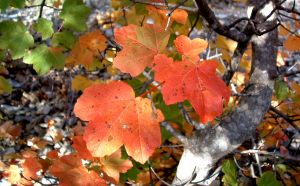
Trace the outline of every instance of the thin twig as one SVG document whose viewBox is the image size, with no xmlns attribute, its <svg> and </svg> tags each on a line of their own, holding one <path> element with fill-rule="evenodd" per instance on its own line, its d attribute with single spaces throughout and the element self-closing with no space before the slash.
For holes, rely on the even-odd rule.
<svg viewBox="0 0 300 186">
<path fill-rule="evenodd" d="M 160 181 L 164 184 L 168 186 L 170 186 L 172 185 L 168 183 L 161 178 L 160 177 L 155 171 L 151 165 L 150 164 L 150 169 L 154 175 L 155 175 L 158 180 L 159 178 L 159 182 Z"/>
<path fill-rule="evenodd" d="M 188 34 L 189 37 L 190 35 L 196 26 L 199 20 L 200 16 L 199 12 L 198 14 L 197 12 L 197 16 L 193 24 L 190 29 L 189 33 Z"/>
<path fill-rule="evenodd" d="M 40 6 L 39 16 L 37 17 L 41 18 L 43 13 L 43 9 L 46 3 L 46 0 L 43 0 Z"/>
<path fill-rule="evenodd" d="M 166 7 L 166 4 L 164 3 L 158 3 L 149 1 L 141 0 L 131 0 L 131 2 L 136 3 L 150 5 L 157 7 Z M 197 12 L 198 9 L 196 8 L 184 6 L 182 6 L 182 5 L 178 7 L 178 9 L 187 10 L 185 11 L 193 12 Z M 178 6 L 179 5 L 169 4 L 167 5 L 171 8 L 174 8 Z"/>
<path fill-rule="evenodd" d="M 277 115 L 281 117 L 285 120 L 296 129 L 299 131 L 300 131 L 300 129 L 295 123 L 294 125 L 294 120 L 293 120 L 288 116 L 283 113 L 274 107 L 272 106 L 270 106 L 270 110 L 277 114 Z"/>
<path fill-rule="evenodd" d="M 186 137 L 175 130 L 168 122 L 164 121 L 165 122 L 161 122 L 161 126 L 162 126 L 175 137 L 182 143 L 185 144 L 187 144 L 188 140 L 187 137 Z"/>
<path fill-rule="evenodd" d="M 282 28 L 283 28 L 289 32 L 290 33 L 294 35 L 299 38 L 300 38 L 300 37 L 296 31 L 293 31 L 288 28 L 283 24 L 280 22 L 280 26 L 282 26 Z"/>
<path fill-rule="evenodd" d="M 288 8 L 282 7 L 284 6 L 279 6 L 278 9 L 281 10 L 282 10 L 288 13 L 294 13 L 298 15 L 300 15 L 300 12 L 296 10 L 295 9 L 295 8 L 290 9 Z"/>
<path fill-rule="evenodd" d="M 255 159 L 257 163 L 258 168 L 260 177 L 262 176 L 262 172 L 260 160 L 259 155 L 258 153 L 254 153 Z M 257 149 L 257 145 L 256 145 L 254 140 L 252 137 L 252 142 L 254 145 L 254 149 L 256 150 Z"/>
<path fill-rule="evenodd" d="M 184 117 L 184 118 L 187 122 L 188 123 L 192 126 L 197 130 L 202 130 L 200 129 L 206 128 L 204 127 L 206 126 L 201 123 L 199 123 L 194 120 L 190 117 L 188 113 L 185 109 L 182 103 L 178 103 L 178 106 L 181 112 Z"/>
<path fill-rule="evenodd" d="M 298 161 L 299 163 L 300 159 L 300 158 L 294 157 L 287 154 L 288 155 L 284 155 L 279 153 L 274 152 L 270 152 L 262 150 L 257 150 L 249 149 L 251 150 L 247 150 L 239 152 L 239 153 L 244 154 L 257 154 L 255 153 L 263 155 L 274 156 L 275 158 L 278 157 L 294 161 Z"/>
</svg>

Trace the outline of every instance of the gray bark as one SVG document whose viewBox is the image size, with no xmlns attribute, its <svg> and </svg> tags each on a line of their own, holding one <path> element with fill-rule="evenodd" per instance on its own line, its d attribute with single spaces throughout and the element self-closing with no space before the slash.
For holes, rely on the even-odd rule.
<svg viewBox="0 0 300 186">
<path fill-rule="evenodd" d="M 173 181 L 172 185 L 178 185 L 199 184 L 207 185 L 211 183 L 212 179 L 207 179 L 208 174 L 211 169 L 218 160 L 238 147 L 246 140 L 250 138 L 254 133 L 257 126 L 261 121 L 268 110 L 270 105 L 273 90 L 274 80 L 276 73 L 277 39 L 278 35 L 277 29 L 260 36 L 252 36 L 251 40 L 253 53 L 252 60 L 252 67 L 250 80 L 248 85 L 245 89 L 243 93 L 250 96 L 240 98 L 237 109 L 222 119 L 219 125 L 215 127 L 198 131 L 195 135 L 190 138 L 185 146 L 184 151 L 177 169 L 176 176 Z M 258 5 L 264 3 L 260 8 L 255 18 L 262 20 L 273 10 L 265 7 L 275 7 L 276 1 L 259 0 L 255 0 L 254 5 Z M 276 11 L 266 22 L 262 23 L 259 26 L 276 24 Z"/>
</svg>

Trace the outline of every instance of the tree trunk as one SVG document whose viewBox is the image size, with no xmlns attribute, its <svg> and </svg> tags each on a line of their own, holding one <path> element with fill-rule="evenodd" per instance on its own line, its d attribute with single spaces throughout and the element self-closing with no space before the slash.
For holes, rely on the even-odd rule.
<svg viewBox="0 0 300 186">
<path fill-rule="evenodd" d="M 278 37 L 277 28 L 260 36 L 253 35 L 251 38 L 252 48 L 252 63 L 251 76 L 248 85 L 242 93 L 248 95 L 240 98 L 237 109 L 222 119 L 219 125 L 213 128 L 205 129 L 197 131 L 195 135 L 189 139 L 184 149 L 184 151 L 177 169 L 176 176 L 173 181 L 172 185 L 180 185 L 197 184 L 206 185 L 210 184 L 213 180 L 207 178 L 210 170 L 218 160 L 238 147 L 246 140 L 252 137 L 255 132 L 257 126 L 262 120 L 270 105 L 273 90 L 274 80 L 276 74 L 277 41 Z M 257 13 L 254 18 L 258 23 L 257 27 L 265 28 L 270 26 L 275 28 L 277 17 L 277 12 L 275 11 L 272 16 L 268 16 L 274 8 L 277 0 L 254 0 L 248 7 Z"/>
</svg>

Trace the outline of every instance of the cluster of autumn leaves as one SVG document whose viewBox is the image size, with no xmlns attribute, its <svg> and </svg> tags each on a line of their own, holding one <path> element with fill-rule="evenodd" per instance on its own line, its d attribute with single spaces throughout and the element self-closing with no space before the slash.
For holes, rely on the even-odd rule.
<svg viewBox="0 0 300 186">
<path fill-rule="evenodd" d="M 172 14 L 168 16 L 168 10 L 160 10 L 151 6 L 145 6 L 154 24 L 147 24 L 143 16 L 137 16 L 137 10 L 128 13 L 128 22 L 136 23 L 114 29 L 114 38 L 117 43 L 123 49 L 117 53 L 115 49 L 107 50 L 109 40 L 98 30 L 82 34 L 76 42 L 70 35 L 69 30 L 64 30 L 55 34 L 52 41 L 53 47 L 41 45 L 25 55 L 24 59 L 25 63 L 32 64 L 39 74 L 47 73 L 52 67 L 61 68 L 65 62 L 66 66 L 83 65 L 86 69 L 91 70 L 107 63 L 110 69 L 112 64 L 113 68 L 129 74 L 133 77 L 137 77 L 144 73 L 151 74 L 158 84 L 154 90 L 162 93 L 164 104 L 171 105 L 188 100 L 199 117 L 201 122 L 205 124 L 212 121 L 222 114 L 224 102 L 228 102 L 231 94 L 229 89 L 216 73 L 218 63 L 213 60 L 204 60 L 199 57 L 206 49 L 208 45 L 206 41 L 198 38 L 192 40 L 186 36 L 189 27 L 187 23 L 188 19 L 188 14 L 185 10 L 175 9 Z M 76 76 L 72 83 L 73 91 L 84 90 L 74 108 L 74 113 L 82 120 L 88 122 L 83 134 L 73 137 L 72 142 L 76 153 L 65 155 L 60 157 L 56 150 L 51 151 L 43 158 L 32 156 L 27 156 L 22 164 L 23 172 L 16 165 L 12 165 L 7 168 L 7 176 L 9 181 L 14 184 L 31 184 L 33 180 L 38 180 L 47 173 L 58 178 L 60 185 L 106 185 L 106 181 L 113 183 L 118 183 L 120 173 L 124 173 L 134 166 L 132 162 L 145 163 L 162 142 L 161 131 L 159 123 L 169 116 L 164 116 L 162 111 L 156 108 L 151 99 L 145 98 L 146 93 L 137 97 L 132 87 L 124 81 L 109 81 L 104 83 L 88 80 L 82 76 Z M 173 21 L 187 28 L 170 41 L 170 37 L 174 37 L 170 32 L 168 27 Z M 83 28 L 78 28 L 67 15 L 72 11 L 67 10 L 63 15 L 66 27 L 73 27 L 79 31 Z M 45 64 L 35 60 L 40 58 L 40 54 L 45 54 L 46 58 L 41 58 L 46 64 L 50 60 L 58 63 L 50 63 L 47 69 L 41 68 Z M 125 159 L 121 150 L 122 145 L 132 160 Z M 20 132 L 20 128 L 12 128 L 8 127 L 10 133 Z M 217 45 L 223 42 L 227 45 L 234 41 L 227 41 L 223 38 Z M 235 47 L 228 46 L 226 47 L 232 53 Z M 71 49 L 67 57 L 62 53 Z M 130 14 L 136 14 L 131 22 Z M 75 7 L 83 4 L 73 3 Z M 280 131 L 280 138 L 285 138 Z M 112 1 L 112 3 L 122 3 L 119 1 Z M 46 38 L 52 36 L 46 34 Z M 81 10 L 86 13 L 86 9 Z"/>
<path fill-rule="evenodd" d="M 55 151 L 48 154 L 46 159 L 28 157 L 22 165 L 24 172 L 23 177 L 35 180 L 40 179 L 37 173 L 40 169 L 57 177 L 62 185 L 79 185 L 88 183 L 94 185 L 106 185 L 105 181 L 118 182 L 120 173 L 125 172 L 132 167 L 131 161 L 122 159 L 120 147 L 124 146 L 128 155 L 138 162 L 145 163 L 153 153 L 155 149 L 161 145 L 160 123 L 165 119 L 160 110 L 154 108 L 150 99 L 142 97 L 136 97 L 133 88 L 125 82 L 113 81 L 108 83 L 94 84 L 85 89 L 82 95 L 78 99 L 74 109 L 76 116 L 85 121 L 89 122 L 82 136 L 74 136 L 73 141 L 73 146 L 77 153 L 59 157 Z M 123 48 L 114 59 L 113 66 L 135 77 L 142 73 L 146 67 L 152 68 L 154 72 L 154 79 L 159 82 L 164 101 L 169 105 L 189 100 L 203 123 L 211 121 L 222 113 L 223 99 L 228 102 L 230 95 L 230 91 L 222 80 L 216 74 L 217 62 L 210 60 L 201 60 L 199 54 L 207 48 L 207 42 L 199 38 L 191 40 L 186 36 L 178 36 L 174 42 L 177 50 L 181 57 L 181 61 L 174 61 L 165 54 L 169 36 L 168 32 L 156 25 L 145 24 L 144 26 L 129 25 L 115 30 L 115 39 Z M 81 37 L 72 52 L 76 50 L 81 50 L 87 53 L 99 50 L 103 50 L 104 46 L 99 46 L 99 42 L 104 40 L 96 31 L 85 37 Z M 89 160 L 88 169 L 82 164 L 81 159 Z M 99 168 L 104 174 L 105 180 L 96 173 Z M 93 42 L 85 42 L 88 37 L 92 38 Z"/>
</svg>

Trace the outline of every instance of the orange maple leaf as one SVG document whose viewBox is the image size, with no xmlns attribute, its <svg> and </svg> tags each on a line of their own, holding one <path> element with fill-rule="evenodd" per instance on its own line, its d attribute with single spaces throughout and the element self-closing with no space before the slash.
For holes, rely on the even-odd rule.
<svg viewBox="0 0 300 186">
<path fill-rule="evenodd" d="M 89 160 L 93 159 L 92 155 L 91 154 L 88 150 L 86 144 L 86 143 L 83 138 L 83 136 L 75 136 L 73 139 L 73 148 L 75 148 L 78 153 L 78 154 L 82 159 L 86 159 Z"/>
<path fill-rule="evenodd" d="M 132 162 L 129 160 L 125 160 L 121 158 L 121 151 L 119 148 L 119 150 L 112 154 L 112 155 L 101 158 L 100 159 L 102 166 L 101 164 L 101 169 L 109 176 L 113 178 L 114 178 L 114 180 L 118 182 L 119 180 L 119 174 L 127 172 L 129 169 L 133 167 Z"/>
<path fill-rule="evenodd" d="M 94 61 L 94 57 L 98 55 L 98 54 L 106 49 L 106 41 L 107 41 L 105 37 L 99 30 L 95 30 L 97 31 L 90 32 L 81 36 L 78 41 L 74 46 L 71 52 L 66 61 L 66 64 L 71 65 L 79 65 L 81 64 L 88 68 L 92 66 Z"/>
<path fill-rule="evenodd" d="M 199 55 L 202 52 L 207 48 L 208 44 L 206 41 L 200 38 L 196 38 L 192 40 L 188 37 L 183 35 L 179 36 L 174 40 L 174 43 L 178 52 L 183 55 L 183 59 L 189 60 L 192 62 L 196 62 L 200 60 Z"/>
<path fill-rule="evenodd" d="M 195 110 L 200 117 L 202 123 L 207 123 L 205 122 L 211 121 L 217 116 L 221 115 L 223 108 L 223 97 L 228 103 L 230 95 L 230 91 L 225 84 L 215 73 L 217 65 L 217 62 L 210 60 L 205 61 L 198 63 L 193 63 L 187 60 L 185 60 L 178 62 L 173 62 L 173 59 L 161 54 L 156 56 L 155 57 L 154 62 L 155 80 L 159 82 L 165 82 L 162 86 L 162 92 L 164 101 L 168 105 L 189 100 Z"/>
<path fill-rule="evenodd" d="M 161 143 L 161 138 L 159 122 L 165 119 L 159 110 L 153 111 L 150 100 L 139 97 L 135 98 L 134 90 L 129 85 L 123 82 L 112 82 L 108 84 L 97 84 L 85 89 L 82 96 L 78 99 L 74 109 L 75 114 L 83 120 L 89 121 L 84 134 L 84 139 L 87 143 L 87 147 L 94 157 L 103 157 L 106 155 L 110 155 L 120 148 L 124 144 L 125 147 L 129 155 L 133 157 L 137 161 L 143 163 L 148 160 L 149 157 L 153 152 Z"/>
<path fill-rule="evenodd" d="M 188 14 L 185 10 L 179 9 L 175 9 L 171 14 L 171 20 L 173 20 L 177 22 L 178 23 L 182 24 L 186 24 L 188 18 Z M 161 22 L 164 26 L 169 16 L 169 11 L 167 10 L 162 10 L 157 8 L 153 6 L 148 6 L 146 7 L 149 13 L 152 14 L 157 15 L 158 13 L 161 17 Z"/>
<path fill-rule="evenodd" d="M 121 52 L 119 52 L 114 60 L 113 65 L 117 68 L 123 72 L 128 73 L 132 76 L 138 76 L 147 66 L 152 68 L 153 63 L 153 59 L 155 55 L 164 51 L 169 39 L 169 33 L 165 31 L 160 27 L 156 25 L 145 24 L 142 28 L 135 25 L 131 25 L 115 29 L 115 38 L 116 42 L 120 44 L 123 48 Z"/>
<path fill-rule="evenodd" d="M 97 55 L 100 52 L 105 50 L 106 48 L 106 37 L 98 30 L 94 30 L 96 31 L 90 32 L 88 33 L 83 35 L 79 38 L 79 42 L 82 47 L 90 49 L 93 53 Z"/>
<path fill-rule="evenodd" d="M 105 186 L 107 185 L 105 181 L 94 171 L 90 171 L 83 166 L 80 158 L 76 155 L 66 155 L 57 160 L 54 161 L 52 166 L 49 169 L 50 173 L 55 176 L 59 179 L 60 186 L 71 186 L 69 185 L 76 186 Z"/>
</svg>

